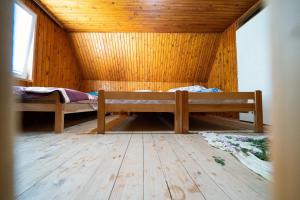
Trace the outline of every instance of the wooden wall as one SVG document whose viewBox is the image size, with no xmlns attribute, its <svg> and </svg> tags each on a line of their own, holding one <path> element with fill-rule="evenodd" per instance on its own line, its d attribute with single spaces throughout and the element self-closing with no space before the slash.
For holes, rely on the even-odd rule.
<svg viewBox="0 0 300 200">
<path fill-rule="evenodd" d="M 122 81 L 145 82 L 206 82 L 210 71 L 211 64 L 214 58 L 220 34 L 216 33 L 207 34 L 187 33 L 71 33 L 71 37 L 76 51 L 82 67 L 83 79 L 88 80 Z"/>
<path fill-rule="evenodd" d="M 103 89 L 109 91 L 129 91 L 140 90 L 144 89 L 148 90 L 161 91 L 159 90 L 165 91 L 172 88 L 179 87 L 187 86 L 196 84 L 206 86 L 206 83 L 192 82 L 183 83 L 169 82 L 139 82 L 119 81 L 107 81 L 87 80 L 83 80 L 81 86 L 81 90 L 87 92 L 92 91 L 96 91 L 100 89 Z"/>
<path fill-rule="evenodd" d="M 209 78 L 207 82 L 207 87 L 214 87 L 219 88 L 227 92 L 234 92 L 238 91 L 237 62 L 236 36 L 237 25 L 234 22 L 227 30 L 222 33 L 216 56 L 214 60 Z M 238 119 L 238 113 L 227 113 L 225 114 L 216 114 L 220 116 Z"/>
<path fill-rule="evenodd" d="M 200 83 L 209 87 L 218 87 L 225 91 L 237 91 L 237 69 L 235 35 L 236 27 L 235 23 L 222 33 L 101 33 L 67 33 L 59 27 L 42 11 L 31 0 L 23 0 L 27 6 L 31 8 L 38 15 L 34 75 L 34 80 L 30 83 L 19 81 L 21 85 L 44 86 L 53 86 L 73 88 L 87 91 L 99 89 L 95 87 L 106 88 L 110 85 L 109 90 L 132 90 L 141 89 L 166 90 L 170 88 L 195 84 Z"/>
<path fill-rule="evenodd" d="M 208 87 L 215 87 L 220 88 L 224 91 L 233 92 L 238 90 L 237 71 L 237 61 L 236 38 L 236 31 L 237 27 L 234 22 L 225 32 L 222 33 L 216 56 L 212 65 L 212 66 L 208 81 L 207 83 Z"/>
<path fill-rule="evenodd" d="M 37 14 L 37 22 L 36 33 L 34 62 L 33 81 L 31 82 L 17 81 L 17 84 L 21 85 L 34 86 L 47 86 L 64 87 L 76 89 L 80 88 L 81 73 L 76 56 L 75 56 L 68 34 L 51 20 L 45 13 L 30 0 L 23 0 L 24 3 Z"/>
</svg>

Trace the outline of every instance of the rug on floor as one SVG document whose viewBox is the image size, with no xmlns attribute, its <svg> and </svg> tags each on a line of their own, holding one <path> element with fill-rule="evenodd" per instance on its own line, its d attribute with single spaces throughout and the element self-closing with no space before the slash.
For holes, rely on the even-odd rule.
<svg viewBox="0 0 300 200">
<path fill-rule="evenodd" d="M 248 136 L 233 134 L 219 134 L 208 132 L 199 132 L 209 144 L 214 147 L 231 153 L 234 156 L 242 163 L 251 170 L 265 178 L 271 181 L 272 177 L 272 166 L 270 160 L 269 161 L 270 154 L 268 146 L 268 140 L 266 136 Z"/>
</svg>

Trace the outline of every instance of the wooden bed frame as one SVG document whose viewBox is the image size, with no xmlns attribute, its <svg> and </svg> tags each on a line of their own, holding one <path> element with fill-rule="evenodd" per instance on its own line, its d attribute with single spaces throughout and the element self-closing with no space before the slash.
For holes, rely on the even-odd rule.
<svg viewBox="0 0 300 200">
<path fill-rule="evenodd" d="M 98 112 L 97 133 L 105 133 L 105 113 L 108 112 L 165 112 L 174 113 L 174 129 L 175 133 L 182 133 L 181 122 L 180 106 L 181 98 L 181 92 L 177 91 L 178 92 L 105 92 L 104 90 L 100 90 L 98 94 L 99 94 L 98 101 Z M 173 103 L 168 102 L 164 103 L 154 104 L 115 104 L 117 103 L 110 104 L 106 104 L 105 101 L 106 99 L 113 100 L 157 100 L 162 101 L 160 100 L 172 101 Z"/>
<path fill-rule="evenodd" d="M 181 92 L 182 100 L 182 112 L 181 110 L 182 116 L 182 133 L 185 133 L 189 131 L 189 113 L 208 112 L 254 112 L 254 132 L 259 133 L 263 133 L 263 122 L 262 99 L 262 92 L 258 90 L 254 92 L 232 92 L 210 93 L 189 93 L 185 91 Z M 220 103 L 212 104 L 206 104 L 200 103 L 202 104 L 189 103 L 189 100 L 241 100 L 241 103 L 230 103 L 218 104 Z"/>
<path fill-rule="evenodd" d="M 98 118 L 97 127 L 98 133 L 105 133 L 105 112 L 170 112 L 174 113 L 174 121 L 175 133 L 187 133 L 189 130 L 189 113 L 194 112 L 254 112 L 254 132 L 261 133 L 263 132 L 263 125 L 262 118 L 263 120 L 262 105 L 262 95 L 261 91 L 249 92 L 233 92 L 211 93 L 189 93 L 186 91 L 166 92 L 104 92 L 104 90 L 99 90 L 98 107 Z M 174 100 L 174 104 L 105 104 L 105 99 L 132 100 Z M 189 103 L 189 100 L 241 100 L 241 103 L 227 103 L 222 104 L 218 103 L 214 104 L 194 104 Z"/>
<path fill-rule="evenodd" d="M 61 103 L 60 100 L 60 96 L 58 92 L 53 92 L 53 93 L 47 96 L 37 99 L 21 101 L 17 101 L 16 106 L 16 111 L 20 111 L 41 112 L 55 112 L 55 116 L 54 131 L 56 133 L 62 133 L 64 130 L 64 115 L 67 114 L 73 113 L 88 112 L 95 111 L 89 104 L 79 103 Z"/>
<path fill-rule="evenodd" d="M 192 93 L 184 91 L 168 92 L 106 92 L 103 90 L 99 90 L 98 107 L 97 132 L 100 133 L 105 133 L 105 112 L 165 112 L 174 113 L 174 129 L 175 133 L 187 133 L 189 130 L 189 113 L 202 112 L 254 112 L 254 132 L 262 133 L 263 131 L 262 95 L 261 91 L 249 92 L 233 92 L 211 93 Z M 21 102 L 17 102 L 16 109 L 18 111 L 49 112 L 55 112 L 55 120 L 54 129 L 55 133 L 61 133 L 64 129 L 64 115 L 70 113 L 74 113 L 95 111 L 89 104 L 77 103 L 69 103 L 65 104 L 60 102 L 60 96 L 58 92 L 55 92 L 50 95 L 44 97 L 37 100 L 28 100 Z M 144 104 L 140 103 L 136 104 L 119 104 L 115 103 L 111 104 L 106 104 L 105 99 L 116 100 L 159 100 L 160 104 Z M 194 104 L 189 103 L 189 100 L 242 100 L 241 103 L 211 104 Z M 166 100 L 166 103 L 162 103 L 162 100 Z"/>
</svg>

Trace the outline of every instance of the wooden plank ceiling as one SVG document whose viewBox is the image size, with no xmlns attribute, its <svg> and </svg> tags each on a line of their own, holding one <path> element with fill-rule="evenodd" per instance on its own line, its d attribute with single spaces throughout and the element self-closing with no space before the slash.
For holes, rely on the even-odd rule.
<svg viewBox="0 0 300 200">
<path fill-rule="evenodd" d="M 240 16 L 259 0 L 168 0 L 80 0 L 40 0 L 43 5 L 54 14 L 67 30 L 76 32 L 80 31 L 89 32 L 202 32 L 222 32 L 228 27 Z"/>
<path fill-rule="evenodd" d="M 71 0 L 39 0 L 53 14 L 69 33 L 80 62 L 83 79 L 88 80 L 115 81 L 150 82 L 207 82 L 219 44 L 221 33 L 253 5 L 259 0 L 163 0 Z"/>
<path fill-rule="evenodd" d="M 73 33 L 70 35 L 73 42 L 82 67 L 82 71 L 84 79 L 91 80 L 124 81 L 168 82 L 206 82 L 217 48 L 220 34 L 175 33 Z"/>
</svg>

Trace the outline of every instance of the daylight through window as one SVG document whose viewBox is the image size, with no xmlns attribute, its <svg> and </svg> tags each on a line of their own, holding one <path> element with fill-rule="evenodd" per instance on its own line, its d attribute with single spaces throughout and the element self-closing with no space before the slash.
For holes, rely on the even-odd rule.
<svg viewBox="0 0 300 200">
<path fill-rule="evenodd" d="M 31 80 L 32 78 L 33 58 L 34 42 L 36 18 L 36 14 L 23 5 L 19 3 L 15 3 L 14 9 L 13 44 L 13 72 L 16 77 L 23 79 Z"/>
</svg>

